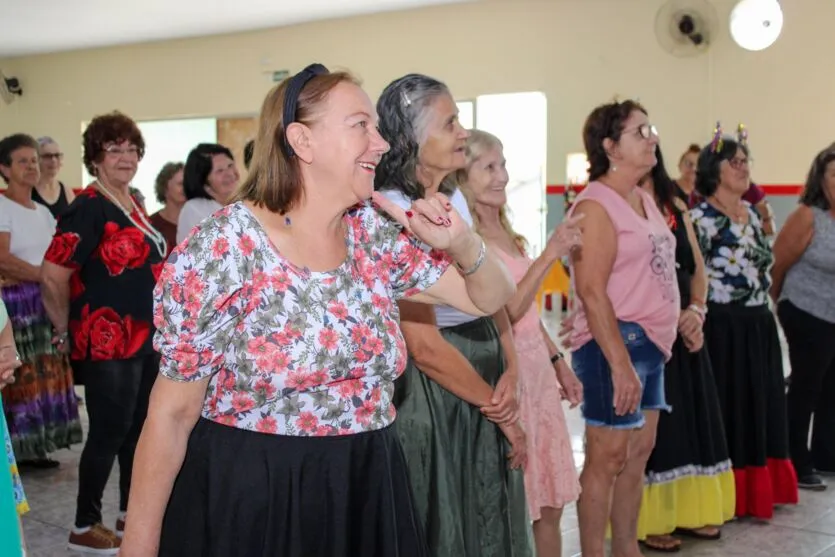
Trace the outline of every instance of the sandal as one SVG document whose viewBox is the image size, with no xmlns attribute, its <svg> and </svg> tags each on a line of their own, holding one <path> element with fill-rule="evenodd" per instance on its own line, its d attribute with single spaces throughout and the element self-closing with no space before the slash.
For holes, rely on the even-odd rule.
<svg viewBox="0 0 835 557">
<path fill-rule="evenodd" d="M 663 535 L 659 536 L 649 536 L 640 543 L 646 548 L 653 551 L 667 553 L 675 553 L 680 551 L 682 546 L 681 541 L 670 535 Z"/>
<path fill-rule="evenodd" d="M 684 536 L 700 540 L 713 541 L 719 540 L 721 537 L 721 531 L 718 527 L 708 526 L 694 529 L 677 528 L 674 533 L 679 536 Z"/>
</svg>

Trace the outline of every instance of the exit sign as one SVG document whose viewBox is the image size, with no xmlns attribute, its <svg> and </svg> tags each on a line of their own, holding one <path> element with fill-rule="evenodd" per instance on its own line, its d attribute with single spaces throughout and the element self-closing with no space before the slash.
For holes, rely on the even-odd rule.
<svg viewBox="0 0 835 557">
<path fill-rule="evenodd" d="M 272 73 L 272 81 L 276 83 L 280 82 L 289 77 L 289 70 L 277 70 Z"/>
</svg>

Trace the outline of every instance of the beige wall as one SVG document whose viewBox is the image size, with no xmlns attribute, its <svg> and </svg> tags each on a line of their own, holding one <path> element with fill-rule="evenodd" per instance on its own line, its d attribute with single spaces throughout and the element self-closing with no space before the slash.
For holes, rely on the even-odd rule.
<svg viewBox="0 0 835 557">
<path fill-rule="evenodd" d="M 75 185 L 79 174 L 71 161 L 80 160 L 79 123 L 97 114 L 117 107 L 137 119 L 246 114 L 257 110 L 271 84 L 264 71 L 287 68 L 295 71 L 311 61 L 350 68 L 362 77 L 373 98 L 391 79 L 414 70 L 444 79 L 460 99 L 487 93 L 544 90 L 549 100 L 548 182 L 561 183 L 565 178 L 565 153 L 581 149 L 580 129 L 585 116 L 594 105 L 618 95 L 638 97 L 648 107 L 671 160 L 690 141 L 708 142 L 714 121 L 719 117 L 732 129 L 740 119 L 749 126 L 756 163 L 754 179 L 767 183 L 800 183 L 816 150 L 835 140 L 835 111 L 831 100 L 835 85 L 835 73 L 824 67 L 835 46 L 830 24 L 835 20 L 835 2 L 820 0 L 783 1 L 786 19 L 784 34 L 773 48 L 760 53 L 747 53 L 733 46 L 726 28 L 732 0 L 715 1 L 722 28 L 708 56 L 686 59 L 671 58 L 657 46 L 652 26 L 661 0 L 483 0 L 472 3 L 226 36 L 1 60 L 0 69 L 21 79 L 26 96 L 9 106 L 0 106 L 0 135 L 18 131 L 52 135 L 61 141 L 68 158 L 64 178 Z"/>
</svg>

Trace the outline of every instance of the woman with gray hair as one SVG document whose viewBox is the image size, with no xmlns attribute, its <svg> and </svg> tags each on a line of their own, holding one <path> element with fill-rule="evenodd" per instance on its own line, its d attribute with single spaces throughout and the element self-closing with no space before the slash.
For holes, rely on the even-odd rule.
<svg viewBox="0 0 835 557">
<path fill-rule="evenodd" d="M 433 557 L 512 557 L 532 554 L 521 471 L 526 459 L 526 440 L 518 421 L 519 415 L 516 399 L 516 361 L 510 322 L 503 308 L 493 316 L 479 318 L 445 306 L 433 308 L 406 301 L 399 302 L 401 326 L 410 358 L 409 368 L 395 384 L 395 401 L 398 412 L 398 432 L 405 452 L 418 511 Z M 471 226 L 473 222 L 465 199 L 454 183 L 454 172 L 466 166 L 465 151 L 468 132 L 459 124 L 457 107 L 446 85 L 425 75 L 409 74 L 389 84 L 378 101 L 379 131 L 391 148 L 376 168 L 375 189 L 403 208 L 439 192 L 449 196 L 449 202 Z M 506 449 L 505 438 L 510 441 L 511 449 Z"/>
<path fill-rule="evenodd" d="M 73 190 L 57 179 L 61 169 L 64 155 L 58 143 L 52 137 L 44 136 L 37 140 L 39 147 L 38 151 L 40 170 L 40 178 L 32 193 L 32 200 L 45 206 L 56 220 L 75 198 Z"/>
</svg>

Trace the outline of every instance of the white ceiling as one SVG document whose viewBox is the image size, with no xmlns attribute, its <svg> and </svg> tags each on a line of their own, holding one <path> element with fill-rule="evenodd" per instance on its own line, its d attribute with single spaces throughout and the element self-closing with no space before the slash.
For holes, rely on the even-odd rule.
<svg viewBox="0 0 835 557">
<path fill-rule="evenodd" d="M 465 0 L 0 0 L 0 57 L 14 56 L 227 33 L 289 25 L 310 21 L 407 9 L 424 6 L 469 1 Z"/>
</svg>

